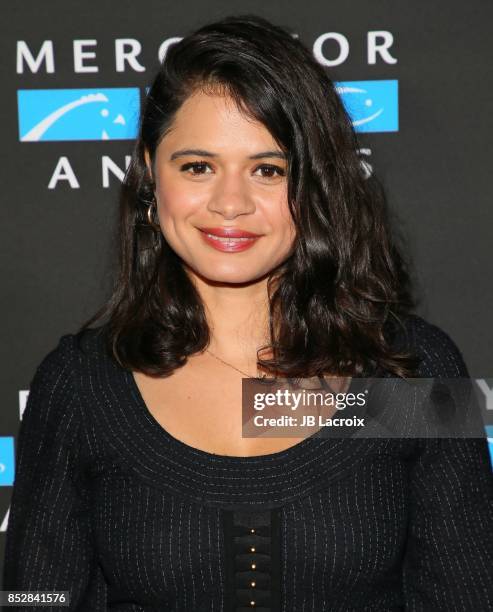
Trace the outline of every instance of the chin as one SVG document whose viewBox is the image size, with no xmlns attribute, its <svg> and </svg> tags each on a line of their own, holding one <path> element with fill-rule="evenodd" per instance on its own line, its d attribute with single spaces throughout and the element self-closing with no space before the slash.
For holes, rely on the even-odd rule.
<svg viewBox="0 0 493 612">
<path fill-rule="evenodd" d="M 265 268 L 253 270 L 239 265 L 237 266 L 229 266 L 222 268 L 217 266 L 213 267 L 206 267 L 202 266 L 194 271 L 206 281 L 237 284 L 253 282 L 257 281 L 266 276 L 270 270 L 263 269 Z"/>
</svg>

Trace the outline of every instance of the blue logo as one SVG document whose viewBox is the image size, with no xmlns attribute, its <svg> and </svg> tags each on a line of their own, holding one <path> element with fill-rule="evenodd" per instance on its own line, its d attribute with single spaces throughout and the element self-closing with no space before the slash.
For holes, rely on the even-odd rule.
<svg viewBox="0 0 493 612">
<path fill-rule="evenodd" d="M 11 437 L 0 437 L 0 486 L 12 486 L 14 481 L 14 438 L 10 436 Z"/>
<path fill-rule="evenodd" d="M 398 80 L 370 80 L 368 81 L 356 81 L 334 82 L 335 87 L 352 121 L 354 129 L 359 132 L 394 132 L 399 130 L 398 113 Z"/>
<path fill-rule="evenodd" d="M 493 469 L 493 426 L 485 426 L 488 443 L 488 444 L 492 466 Z"/>
<path fill-rule="evenodd" d="M 23 142 L 100 140 L 124 140 L 137 138 L 138 122 L 140 110 L 140 93 L 138 88 L 107 88 L 105 89 L 56 89 L 18 90 L 18 106 L 19 140 Z"/>
</svg>

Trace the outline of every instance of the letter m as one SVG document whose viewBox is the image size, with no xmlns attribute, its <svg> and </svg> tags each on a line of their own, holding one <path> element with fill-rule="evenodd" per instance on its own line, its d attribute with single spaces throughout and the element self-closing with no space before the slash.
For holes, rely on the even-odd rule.
<svg viewBox="0 0 493 612">
<path fill-rule="evenodd" d="M 24 64 L 25 62 L 33 74 L 39 71 L 42 62 L 45 62 L 47 73 L 54 73 L 54 60 L 53 41 L 49 40 L 44 41 L 36 57 L 33 56 L 26 42 L 20 39 L 17 43 L 16 71 L 19 75 L 24 73 Z"/>
</svg>

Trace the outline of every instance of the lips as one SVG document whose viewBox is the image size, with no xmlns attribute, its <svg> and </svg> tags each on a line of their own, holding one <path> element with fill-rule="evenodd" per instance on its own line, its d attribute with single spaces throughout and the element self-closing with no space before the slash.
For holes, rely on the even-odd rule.
<svg viewBox="0 0 493 612">
<path fill-rule="evenodd" d="M 261 236 L 248 231 L 237 228 L 215 227 L 204 227 L 199 229 L 202 237 L 207 244 L 217 250 L 224 252 L 234 252 L 243 251 L 254 245 Z"/>
<path fill-rule="evenodd" d="M 256 238 L 260 236 L 260 235 L 244 230 L 238 228 L 216 227 L 205 227 L 203 228 L 198 228 L 203 232 L 220 237 L 229 238 Z"/>
</svg>

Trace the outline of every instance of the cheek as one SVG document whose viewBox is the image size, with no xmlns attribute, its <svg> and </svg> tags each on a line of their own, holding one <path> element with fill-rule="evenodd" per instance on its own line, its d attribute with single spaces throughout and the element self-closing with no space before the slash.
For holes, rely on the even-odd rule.
<svg viewBox="0 0 493 612">
<path fill-rule="evenodd" d="M 296 236 L 296 230 L 289 208 L 287 201 L 284 195 L 277 201 L 275 206 L 268 206 L 264 208 L 265 214 L 268 218 L 269 224 L 278 235 L 279 237 L 279 241 L 284 245 L 289 246 L 294 240 Z"/>
<path fill-rule="evenodd" d="M 203 198 L 198 193 L 179 182 L 171 180 L 170 179 L 156 189 L 160 222 L 165 228 L 169 228 L 180 223 L 180 221 L 184 220 L 200 208 Z"/>
</svg>

